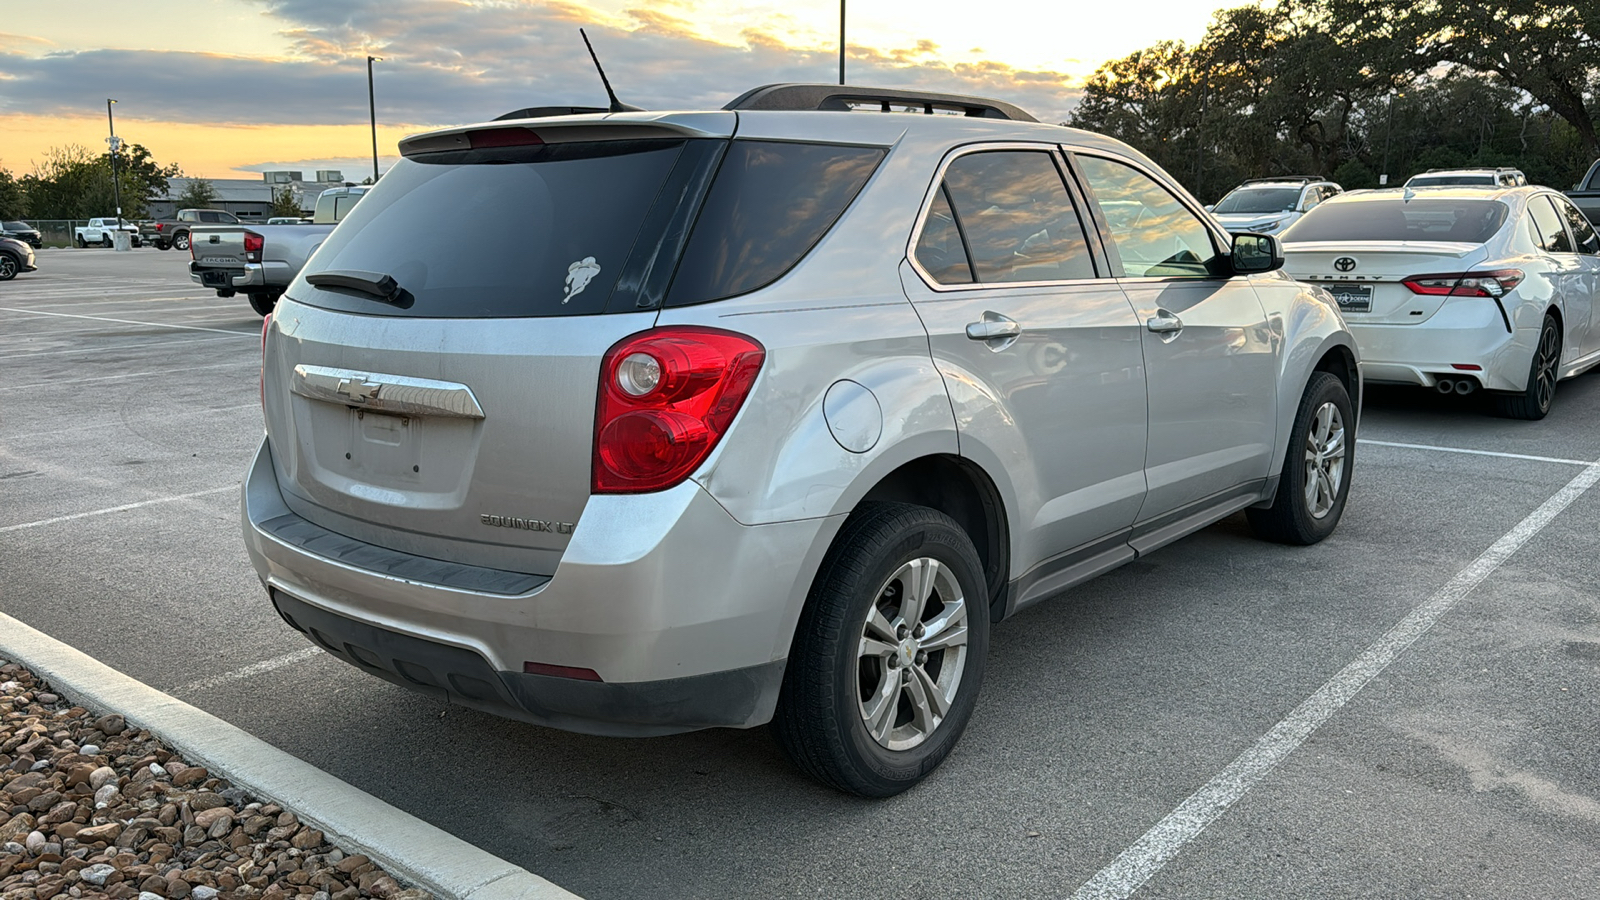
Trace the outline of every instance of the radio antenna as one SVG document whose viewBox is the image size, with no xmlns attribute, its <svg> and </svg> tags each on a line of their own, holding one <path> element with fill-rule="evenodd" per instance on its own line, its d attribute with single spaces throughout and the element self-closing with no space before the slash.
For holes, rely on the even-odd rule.
<svg viewBox="0 0 1600 900">
<path fill-rule="evenodd" d="M 644 111 L 636 107 L 624 104 L 620 101 L 612 88 L 600 62 L 583 28 L 580 27 L 580 34 L 601 78 L 610 102 L 609 112 Z"/>
</svg>

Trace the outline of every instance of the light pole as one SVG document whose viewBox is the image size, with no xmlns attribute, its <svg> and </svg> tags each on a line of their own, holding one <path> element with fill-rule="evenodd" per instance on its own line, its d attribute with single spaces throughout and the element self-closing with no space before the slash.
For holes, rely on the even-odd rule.
<svg viewBox="0 0 1600 900">
<path fill-rule="evenodd" d="M 377 183 L 379 176 L 374 93 L 373 86 L 373 62 L 382 60 L 382 58 L 367 55 L 367 62 L 369 89 L 369 110 L 371 123 L 373 165 L 373 184 Z"/>
<path fill-rule="evenodd" d="M 840 27 L 839 50 L 839 85 L 845 85 L 845 44 L 846 0 L 841 0 L 840 5 Z"/>
<path fill-rule="evenodd" d="M 1392 92 L 1390 98 L 1387 118 L 1385 147 L 1382 168 L 1380 176 L 1380 186 L 1388 186 L 1388 171 L 1390 148 L 1392 141 L 1392 134 L 1394 107 L 1396 96 L 1404 96 L 1403 92 Z"/>
<path fill-rule="evenodd" d="M 115 133 L 112 105 L 116 103 L 115 99 L 107 98 L 108 126 L 109 135 L 107 140 L 110 147 L 111 166 L 113 179 L 114 202 L 117 221 L 117 229 L 121 230 L 120 186 L 118 177 L 117 154 L 120 142 Z"/>
</svg>

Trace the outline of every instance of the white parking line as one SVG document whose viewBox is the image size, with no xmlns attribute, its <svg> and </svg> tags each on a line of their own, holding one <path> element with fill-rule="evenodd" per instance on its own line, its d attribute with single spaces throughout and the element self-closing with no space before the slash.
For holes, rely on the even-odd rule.
<svg viewBox="0 0 1600 900">
<path fill-rule="evenodd" d="M 1071 895 L 1073 900 L 1127 899 L 1285 759 L 1411 645 L 1431 629 L 1438 620 L 1567 507 L 1600 480 L 1600 461 L 1591 461 L 1585 469 L 1375 642 L 1209 781 Z"/>
<path fill-rule="evenodd" d="M 94 320 L 151 327 L 161 327 L 203 331 L 234 335 L 242 337 L 260 338 L 260 332 L 245 332 L 196 326 L 145 322 L 105 317 L 29 310 L 14 308 L 0 307 L 0 311 L 12 312 L 21 314 Z"/>
<path fill-rule="evenodd" d="M 247 364 L 251 366 L 260 367 L 257 361 L 251 359 L 211 365 L 170 368 L 159 370 L 104 376 L 30 383 L 18 385 L 0 385 L 0 391 L 13 390 L 38 387 L 52 387 L 93 382 L 136 378 L 180 372 L 232 367 Z"/>
<path fill-rule="evenodd" d="M 1588 466 L 1593 463 L 1587 460 L 1550 457 L 1492 451 L 1385 441 L 1360 438 L 1356 443 L 1397 448 L 1427 450 L 1441 452 L 1476 455 L 1581 466 Z"/>
<path fill-rule="evenodd" d="M 193 682 L 177 689 L 176 692 L 185 693 L 208 690 L 230 682 L 251 677 L 278 669 L 317 656 L 325 651 L 315 645 L 272 658 L 219 675 Z"/>
<path fill-rule="evenodd" d="M 4 533 L 39 527 L 69 521 L 135 509 L 153 505 L 174 502 L 206 496 L 228 491 L 239 491 L 237 484 L 223 487 L 185 494 L 158 498 L 107 508 L 55 517 L 37 521 L 0 527 L 0 533 Z"/>
<path fill-rule="evenodd" d="M 102 353 L 119 351 L 142 350 L 147 348 L 196 343 L 224 341 L 225 337 L 215 337 L 166 341 L 155 341 L 141 344 L 101 345 L 71 349 L 42 350 L 0 355 L 0 362 L 18 359 L 29 360 L 45 356 L 88 353 Z"/>
</svg>

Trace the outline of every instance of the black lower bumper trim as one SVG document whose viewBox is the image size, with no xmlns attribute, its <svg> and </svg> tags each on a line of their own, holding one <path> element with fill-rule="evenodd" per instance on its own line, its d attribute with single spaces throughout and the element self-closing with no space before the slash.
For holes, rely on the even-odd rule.
<svg viewBox="0 0 1600 900">
<path fill-rule="evenodd" d="M 268 592 L 277 610 L 287 623 L 333 655 L 369 673 L 440 700 L 510 718 L 582 733 L 615 736 L 663 735 L 714 727 L 748 727 L 765 723 L 774 708 L 785 665 L 783 660 L 749 668 L 653 682 L 604 683 L 496 670 L 477 652 L 388 630 L 315 607 L 274 588 Z"/>
</svg>

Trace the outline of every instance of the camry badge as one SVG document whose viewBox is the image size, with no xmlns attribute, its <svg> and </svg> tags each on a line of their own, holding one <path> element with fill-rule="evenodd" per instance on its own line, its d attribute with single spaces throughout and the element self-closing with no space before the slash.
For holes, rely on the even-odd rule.
<svg viewBox="0 0 1600 900">
<path fill-rule="evenodd" d="M 1350 272 L 1357 268 L 1357 262 L 1353 257 L 1344 256 L 1336 259 L 1333 264 L 1335 269 L 1341 272 Z"/>
</svg>

